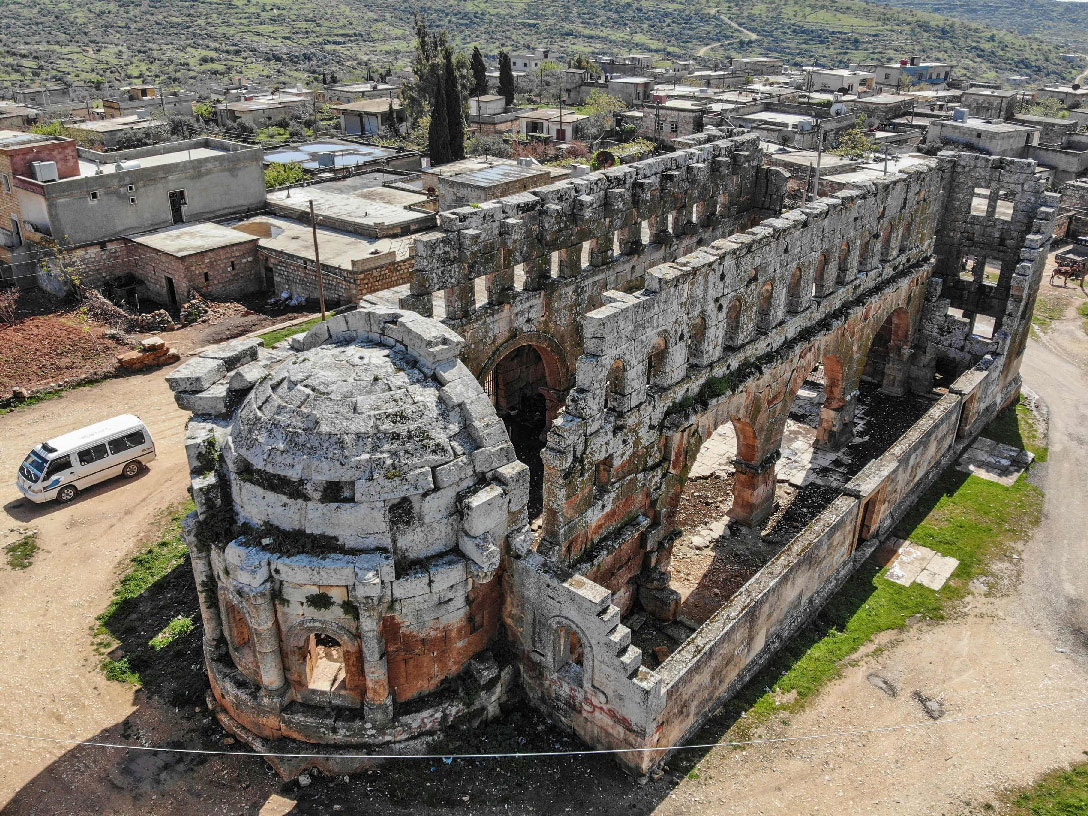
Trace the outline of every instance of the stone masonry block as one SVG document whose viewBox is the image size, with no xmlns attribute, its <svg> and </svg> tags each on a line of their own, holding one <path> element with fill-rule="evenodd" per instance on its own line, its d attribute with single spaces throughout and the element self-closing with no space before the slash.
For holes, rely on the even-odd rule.
<svg viewBox="0 0 1088 816">
<path fill-rule="evenodd" d="M 462 503 L 462 510 L 464 515 L 463 524 L 464 529 L 467 534 L 474 537 L 482 536 L 504 522 L 506 517 L 507 509 L 507 497 L 501 488 L 495 485 L 489 485 L 465 498 Z"/>
<path fill-rule="evenodd" d="M 222 360 L 202 357 L 195 357 L 184 363 L 166 377 L 167 384 L 173 392 L 185 392 L 189 393 L 204 391 L 226 375 L 228 368 Z"/>
</svg>

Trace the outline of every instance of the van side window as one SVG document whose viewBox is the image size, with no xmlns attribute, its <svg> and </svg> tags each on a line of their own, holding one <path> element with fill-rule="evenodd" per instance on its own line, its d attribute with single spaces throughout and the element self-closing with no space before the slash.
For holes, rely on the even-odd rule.
<svg viewBox="0 0 1088 816">
<path fill-rule="evenodd" d="M 107 446 L 104 442 L 84 450 L 78 452 L 78 457 L 80 464 L 86 466 L 103 459 L 108 455 Z"/>
<path fill-rule="evenodd" d="M 65 455 L 52 460 L 49 464 L 45 476 L 45 478 L 68 470 L 72 467 L 70 455 Z"/>
<path fill-rule="evenodd" d="M 145 442 L 145 438 L 142 431 L 134 431 L 122 437 L 108 441 L 109 452 L 114 455 L 121 453 L 128 450 L 142 446 Z"/>
</svg>

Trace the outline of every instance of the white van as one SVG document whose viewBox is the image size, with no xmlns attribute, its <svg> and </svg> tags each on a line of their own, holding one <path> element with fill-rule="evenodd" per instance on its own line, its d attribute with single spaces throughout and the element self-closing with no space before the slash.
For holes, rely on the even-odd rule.
<svg viewBox="0 0 1088 816">
<path fill-rule="evenodd" d="M 61 502 L 69 502 L 82 490 L 110 478 L 120 475 L 130 478 L 138 474 L 142 463 L 151 462 L 156 456 L 155 446 L 149 430 L 136 415 L 126 414 L 60 436 L 42 443 L 33 449 L 19 468 L 17 486 L 26 498 L 37 503 L 55 499 Z"/>
</svg>

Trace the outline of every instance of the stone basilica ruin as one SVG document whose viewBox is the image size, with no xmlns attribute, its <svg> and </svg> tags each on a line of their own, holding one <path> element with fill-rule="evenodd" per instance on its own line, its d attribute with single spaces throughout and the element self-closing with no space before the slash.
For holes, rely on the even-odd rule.
<svg viewBox="0 0 1088 816">
<path fill-rule="evenodd" d="M 757 138 L 719 134 L 690 137 L 677 152 L 440 215 L 440 231 L 420 237 L 411 286 L 379 294 L 270 350 L 240 340 L 203 352 L 168 378 L 179 405 L 193 412 L 186 443 L 197 509 L 185 527 L 204 621 L 204 646 L 215 712 L 226 728 L 259 750 L 312 755 L 275 761 L 285 775 L 310 766 L 346 773 L 371 761 L 360 755 L 420 752 L 450 728 L 502 716 L 503 705 L 523 698 L 593 747 L 659 749 L 616 754 L 626 768 L 643 773 L 691 734 L 813 614 L 891 529 L 915 499 L 1020 389 L 1018 371 L 1058 203 L 1025 161 L 946 152 L 922 165 L 783 212 L 786 184 L 782 171 L 763 167 Z"/>
</svg>

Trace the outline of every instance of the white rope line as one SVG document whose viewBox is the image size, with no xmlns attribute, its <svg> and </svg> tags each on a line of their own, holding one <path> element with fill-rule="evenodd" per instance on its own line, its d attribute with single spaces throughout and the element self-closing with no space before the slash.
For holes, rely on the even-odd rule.
<svg viewBox="0 0 1088 816">
<path fill-rule="evenodd" d="M 992 712 L 862 729 L 856 729 L 762 739 L 650 747 L 519 752 L 444 754 L 386 754 L 364 753 L 357 754 L 287 753 L 161 747 L 90 741 L 29 735 L 11 732 L 0 732 L 0 737 L 5 737 L 78 746 L 184 754 L 215 755 L 293 759 L 326 759 L 425 760 L 482 759 L 535 758 L 658 752 L 663 753 L 677 750 L 708 749 L 723 747 L 743 747 L 863 736 L 988 719 L 1067 705 L 1088 702 L 1088 696 L 1084 696 Z"/>
</svg>

